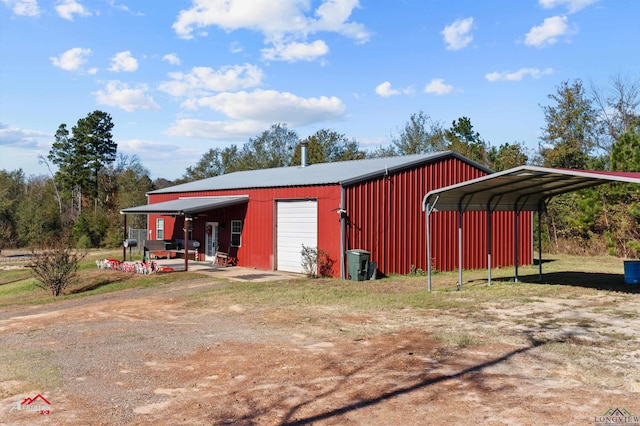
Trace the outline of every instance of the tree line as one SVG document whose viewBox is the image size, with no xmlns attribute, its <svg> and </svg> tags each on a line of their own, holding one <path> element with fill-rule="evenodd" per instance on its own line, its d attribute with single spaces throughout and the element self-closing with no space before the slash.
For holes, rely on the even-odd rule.
<svg viewBox="0 0 640 426">
<path fill-rule="evenodd" d="M 398 129 L 390 144 L 367 151 L 354 139 L 329 129 L 322 129 L 304 139 L 284 123 L 277 123 L 242 145 L 210 149 L 175 182 L 160 178 L 154 181 L 138 157 L 119 154 L 111 133 L 114 126 L 110 114 L 94 110 L 69 130 L 66 124 L 59 125 L 49 156 L 39 158 L 51 174 L 26 177 L 22 170 L 0 171 L 0 248 L 37 246 L 66 233 L 76 247 L 120 247 L 122 240 L 120 209 L 146 203 L 146 192 L 168 186 L 239 171 L 297 165 L 301 162 L 300 142 L 306 142 L 309 164 L 453 150 L 482 165 L 498 171 L 525 164 L 574 169 L 640 172 L 640 85 L 616 76 L 605 91 L 595 87 L 585 88 L 581 80 L 563 81 L 549 97 L 549 105 L 541 105 L 545 119 L 537 151 L 529 153 L 523 142 L 509 142 L 497 146 L 485 141 L 474 128 L 470 118 L 462 116 L 447 126 L 421 110 L 411 115 L 406 123 Z M 556 197 L 548 204 L 543 233 L 548 249 L 558 251 L 605 253 L 633 258 L 640 257 L 640 189 L 633 185 L 613 184 Z M 146 228 L 146 217 L 134 215 L 128 224 L 135 228 Z"/>
</svg>

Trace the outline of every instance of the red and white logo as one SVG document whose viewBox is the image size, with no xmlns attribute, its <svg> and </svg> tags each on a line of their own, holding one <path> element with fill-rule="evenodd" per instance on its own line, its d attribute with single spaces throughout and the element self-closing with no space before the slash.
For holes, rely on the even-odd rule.
<svg viewBox="0 0 640 426">
<path fill-rule="evenodd" d="M 50 414 L 51 403 L 43 396 L 41 394 L 37 394 L 34 398 L 27 397 L 21 402 L 15 402 L 10 411 L 16 410 L 20 411 L 24 410 L 32 412 L 37 412 L 42 415 Z"/>
</svg>

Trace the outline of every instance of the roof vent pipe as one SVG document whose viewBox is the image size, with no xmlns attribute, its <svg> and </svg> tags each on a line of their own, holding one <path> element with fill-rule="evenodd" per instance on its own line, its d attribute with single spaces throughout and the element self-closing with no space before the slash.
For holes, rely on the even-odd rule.
<svg viewBox="0 0 640 426">
<path fill-rule="evenodd" d="M 307 150 L 308 142 L 304 141 L 300 143 L 301 149 L 301 167 L 306 167 L 307 165 Z"/>
</svg>

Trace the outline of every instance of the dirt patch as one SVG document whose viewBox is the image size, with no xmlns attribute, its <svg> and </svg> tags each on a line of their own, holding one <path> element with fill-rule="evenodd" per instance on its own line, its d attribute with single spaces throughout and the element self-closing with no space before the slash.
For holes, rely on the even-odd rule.
<svg viewBox="0 0 640 426">
<path fill-rule="evenodd" d="M 199 289 L 230 285 L 205 279 L 153 288 L 131 290 L 34 307 L 16 307 L 0 313 L 0 359 L 0 424 L 25 425 L 38 422 L 54 424 L 223 424 L 256 425 L 303 424 L 341 425 L 436 424 L 591 424 L 610 408 L 624 408 L 634 414 L 640 413 L 640 372 L 640 295 L 606 293 L 569 299 L 542 298 L 511 306 L 484 304 L 476 312 L 405 309 L 346 313 L 329 307 L 305 307 L 304 312 L 224 302 L 224 297 L 210 303 L 196 303 L 188 296 Z M 16 409 L 16 403 L 40 393 L 50 403 L 48 416 Z"/>
</svg>

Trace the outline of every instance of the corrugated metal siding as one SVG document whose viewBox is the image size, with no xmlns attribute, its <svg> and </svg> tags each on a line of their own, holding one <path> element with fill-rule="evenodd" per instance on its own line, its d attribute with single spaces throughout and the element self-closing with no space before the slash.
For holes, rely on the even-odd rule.
<svg viewBox="0 0 640 426">
<path fill-rule="evenodd" d="M 219 232 L 220 244 L 221 249 L 226 250 L 229 246 L 231 254 L 239 258 L 239 266 L 248 266 L 265 270 L 273 270 L 275 266 L 275 201 L 279 199 L 314 199 L 318 201 L 318 247 L 327 252 L 331 258 L 335 260 L 334 275 L 339 276 L 340 242 L 340 225 L 338 211 L 340 200 L 340 186 L 316 186 L 215 191 L 191 192 L 187 194 L 172 193 L 166 194 L 149 194 L 149 203 L 154 203 L 173 200 L 183 196 L 249 195 L 249 203 L 216 210 L 199 217 L 193 221 L 193 238 L 204 243 L 204 223 L 208 221 L 217 221 L 225 224 L 225 230 Z M 165 240 L 183 238 L 182 224 L 184 219 L 165 216 Z M 230 248 L 230 220 L 243 219 L 242 248 Z M 151 215 L 150 226 L 155 236 L 155 219 L 158 215 Z"/>
<path fill-rule="evenodd" d="M 380 271 L 386 274 L 393 273 L 406 274 L 411 272 L 412 267 L 426 270 L 426 217 L 421 204 L 423 196 L 430 190 L 482 176 L 484 172 L 455 158 L 447 158 L 433 163 L 350 186 L 345 188 L 345 197 L 348 223 L 346 249 L 362 249 L 369 250 Z M 337 185 L 317 185 L 311 186 L 192 192 L 186 194 L 166 193 L 149 195 L 149 202 L 154 203 L 176 199 L 180 196 L 249 195 L 249 203 L 211 212 L 193 221 L 193 239 L 204 242 L 204 222 L 211 221 L 225 222 L 225 230 L 220 232 L 220 248 L 227 249 L 230 239 L 230 220 L 243 219 L 242 247 L 230 251 L 239 258 L 239 265 L 268 270 L 275 269 L 275 201 L 279 199 L 318 199 L 318 247 L 327 252 L 335 262 L 334 277 L 340 273 L 340 222 L 338 213 L 341 188 Z M 431 249 L 433 266 L 439 270 L 448 271 L 458 268 L 458 214 L 454 212 L 436 212 L 431 215 L 432 245 Z M 486 212 L 470 212 L 463 215 L 463 265 L 465 269 L 487 268 L 486 234 Z M 513 212 L 499 212 L 492 215 L 492 267 L 513 265 L 514 239 Z M 532 214 L 522 213 L 520 217 L 520 264 L 530 264 L 532 257 Z M 165 216 L 165 239 L 183 238 L 182 219 Z M 155 236 L 155 216 L 151 216 L 150 226 Z"/>
<path fill-rule="evenodd" d="M 346 206 L 348 221 L 347 249 L 364 249 L 371 252 L 371 260 L 377 262 L 379 270 L 386 274 L 394 273 L 407 274 L 415 267 L 426 271 L 426 215 L 421 209 L 422 198 L 428 191 L 485 175 L 482 171 L 455 158 L 451 158 L 411 170 L 404 171 L 346 188 Z M 432 243 L 431 249 L 433 266 L 439 270 L 448 271 L 458 268 L 458 212 L 437 212 L 431 215 Z M 486 212 L 468 212 L 463 215 L 463 265 L 465 269 L 487 268 Z M 501 212 L 492 214 L 492 263 L 494 267 L 512 265 L 514 240 L 513 213 Z M 520 218 L 520 264 L 528 264 L 531 260 L 531 214 L 521 213 Z"/>
</svg>

